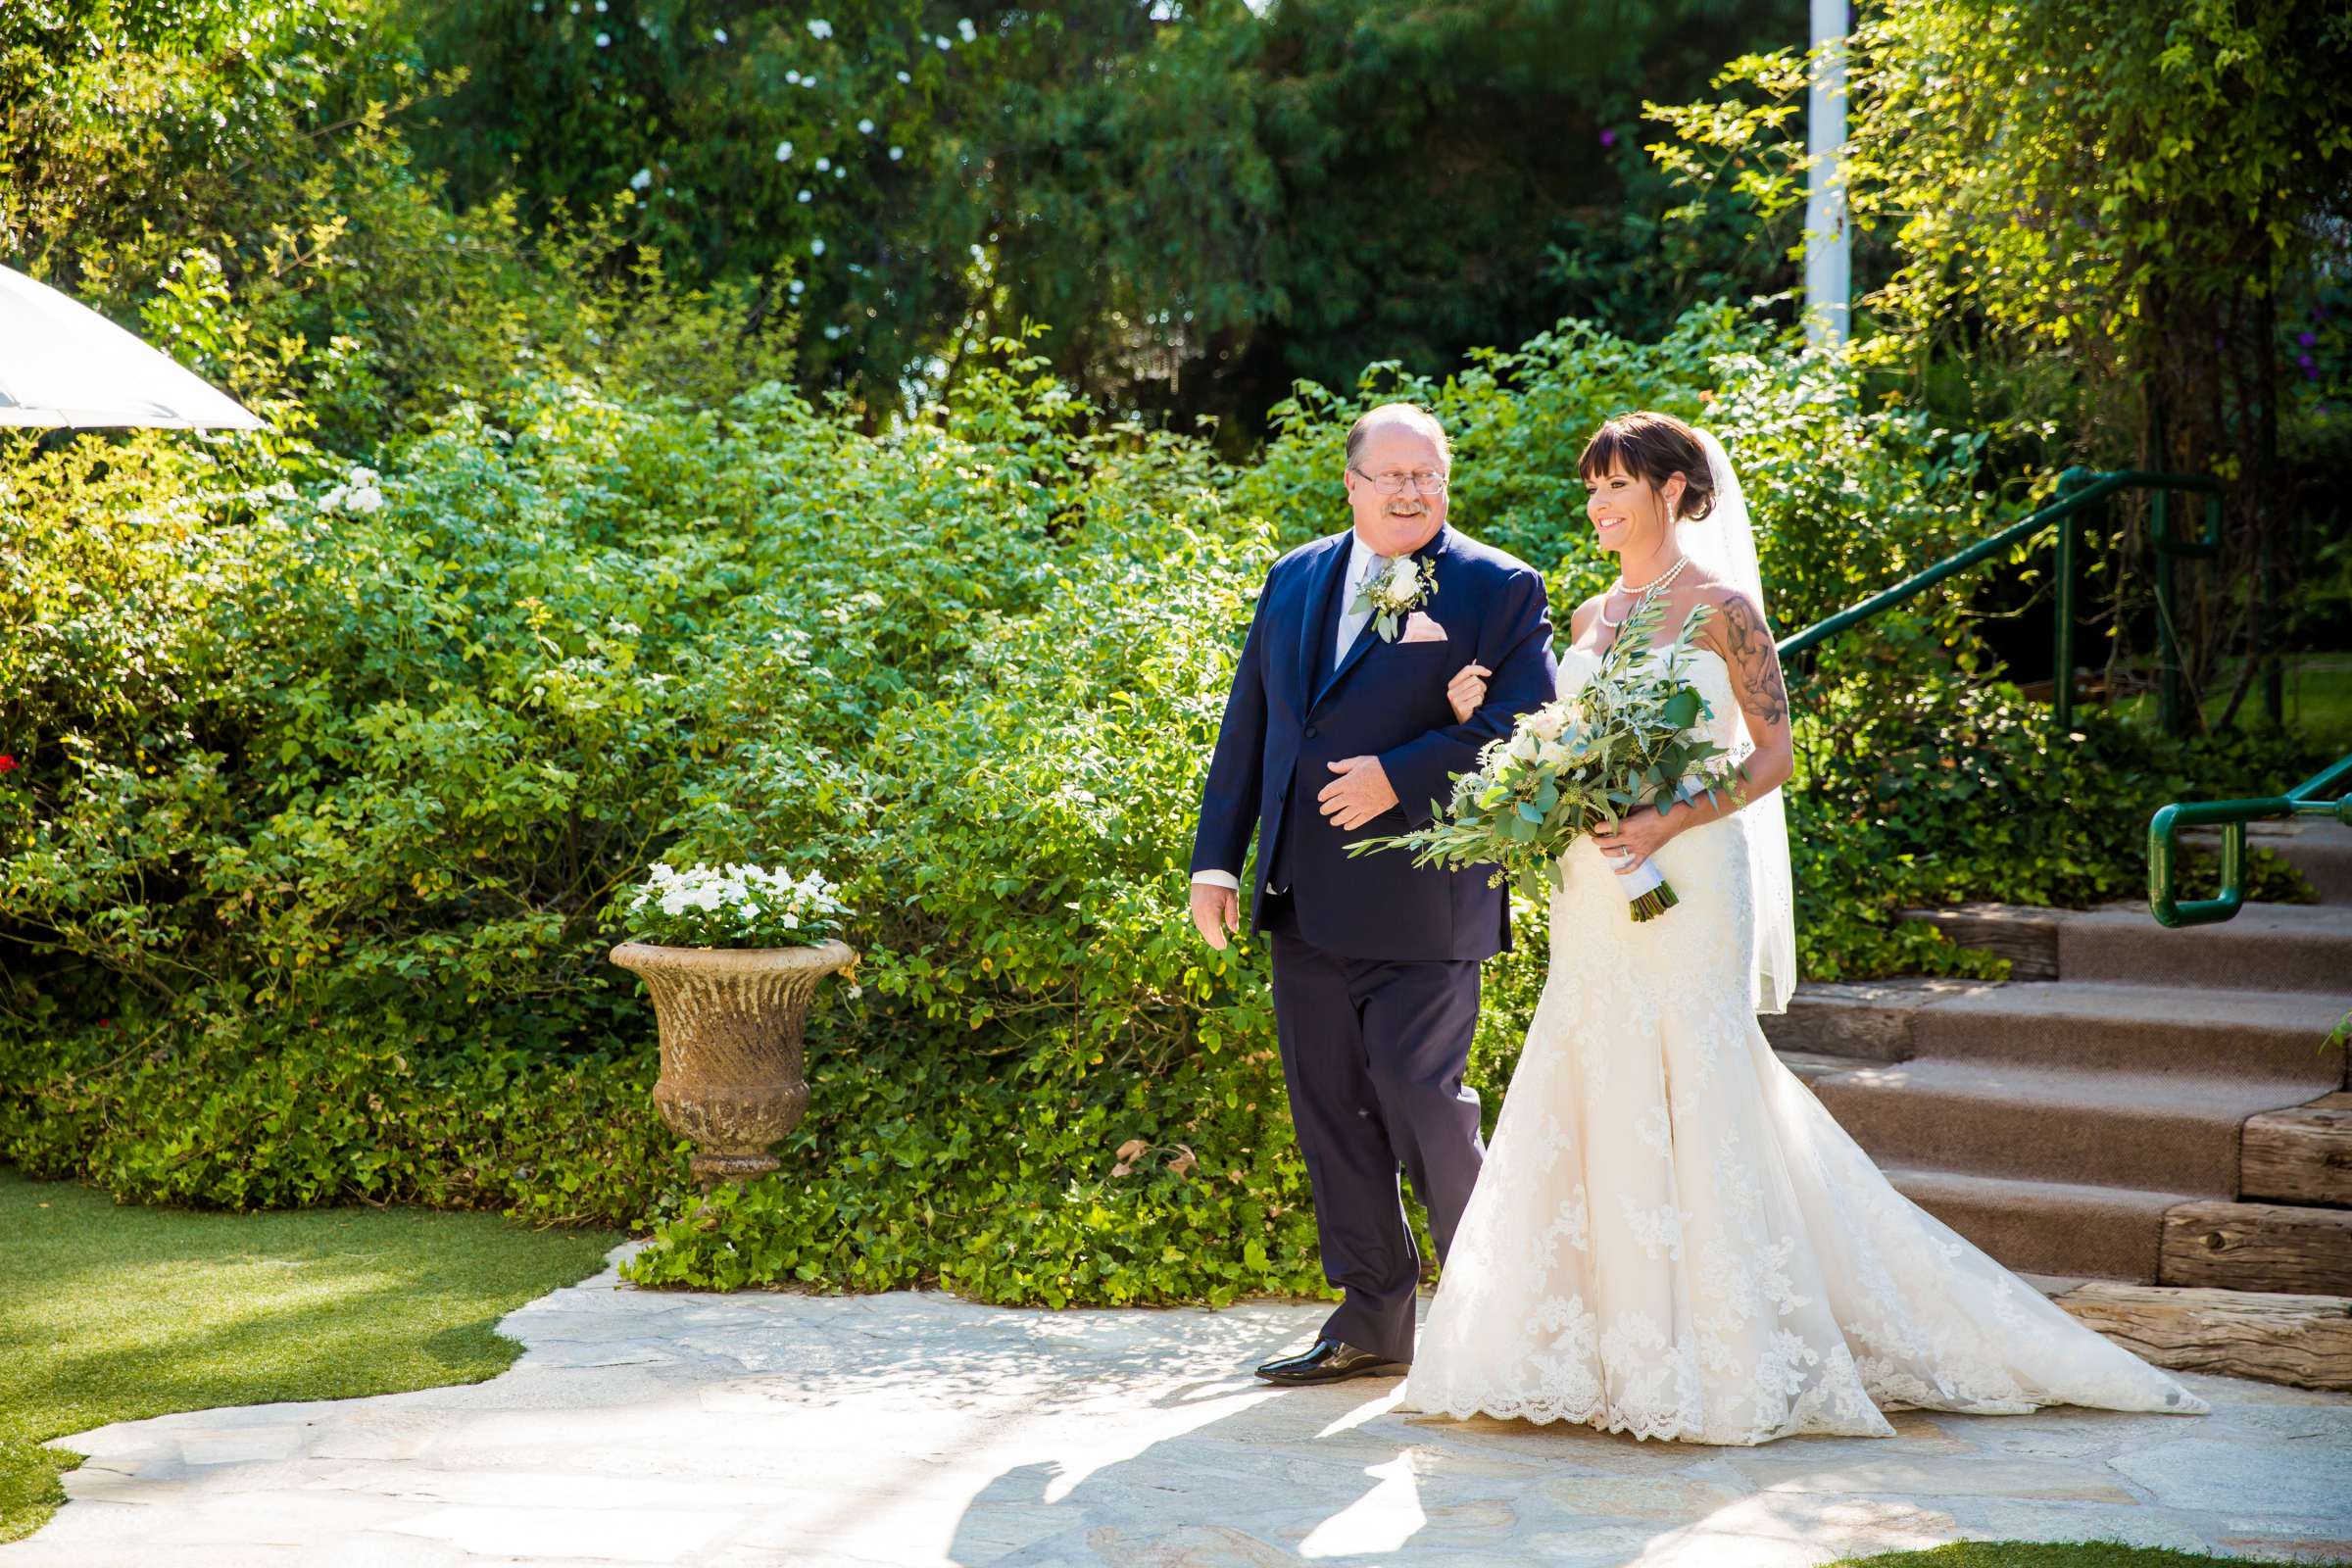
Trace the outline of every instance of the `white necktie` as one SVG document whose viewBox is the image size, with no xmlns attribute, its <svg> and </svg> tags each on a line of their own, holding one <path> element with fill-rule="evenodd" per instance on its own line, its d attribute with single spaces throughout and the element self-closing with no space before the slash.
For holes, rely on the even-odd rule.
<svg viewBox="0 0 2352 1568">
<path fill-rule="evenodd" d="M 1334 660 L 1335 670 L 1372 616 L 1371 610 L 1356 611 L 1354 607 L 1368 584 L 1379 580 L 1391 567 L 1393 557 L 1374 556 L 1363 571 L 1348 589 L 1348 599 L 1343 609 Z"/>
</svg>

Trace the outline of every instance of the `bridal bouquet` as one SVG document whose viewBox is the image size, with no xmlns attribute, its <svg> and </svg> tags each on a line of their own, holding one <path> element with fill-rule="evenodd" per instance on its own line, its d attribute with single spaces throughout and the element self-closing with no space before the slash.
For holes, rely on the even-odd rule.
<svg viewBox="0 0 2352 1568">
<path fill-rule="evenodd" d="M 1661 659 L 1648 657 L 1649 643 L 1666 611 L 1662 599 L 1630 612 L 1590 682 L 1576 695 L 1551 702 L 1520 717 L 1512 736 L 1492 742 L 1481 752 L 1477 770 L 1456 776 L 1451 800 L 1423 830 L 1349 844 L 1350 857 L 1390 849 L 1411 850 L 1416 866 L 1437 864 L 1450 870 L 1477 864 L 1493 864 L 1492 886 L 1510 876 L 1532 894 L 1561 883 L 1559 858 L 1579 837 L 1649 804 L 1669 811 L 1677 802 L 1731 786 L 1726 751 L 1692 732 L 1709 706 L 1683 670 L 1691 640 L 1708 611 L 1693 610 Z M 1616 879 L 1638 922 L 1652 919 L 1679 901 L 1652 862 Z"/>
</svg>

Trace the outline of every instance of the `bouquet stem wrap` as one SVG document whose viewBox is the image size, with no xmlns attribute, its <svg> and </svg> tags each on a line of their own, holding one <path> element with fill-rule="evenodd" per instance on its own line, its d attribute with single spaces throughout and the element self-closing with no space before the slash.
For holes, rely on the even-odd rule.
<svg viewBox="0 0 2352 1568">
<path fill-rule="evenodd" d="M 1679 904 L 1679 898 L 1653 862 L 1646 861 L 1630 872 L 1618 873 L 1615 879 L 1618 887 L 1628 900 L 1632 919 L 1638 922 L 1647 922 Z"/>
</svg>

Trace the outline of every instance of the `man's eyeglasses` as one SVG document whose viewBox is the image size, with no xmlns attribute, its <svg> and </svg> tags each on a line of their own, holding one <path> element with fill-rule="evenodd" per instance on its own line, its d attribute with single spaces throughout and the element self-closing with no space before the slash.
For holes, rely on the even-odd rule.
<svg viewBox="0 0 2352 1568">
<path fill-rule="evenodd" d="M 1401 472 L 1385 472 L 1374 476 L 1357 467 L 1353 470 L 1373 485 L 1376 490 L 1385 495 L 1400 494 L 1409 481 L 1418 493 L 1425 495 L 1443 495 L 1449 485 L 1446 474 L 1425 471 Z"/>
</svg>

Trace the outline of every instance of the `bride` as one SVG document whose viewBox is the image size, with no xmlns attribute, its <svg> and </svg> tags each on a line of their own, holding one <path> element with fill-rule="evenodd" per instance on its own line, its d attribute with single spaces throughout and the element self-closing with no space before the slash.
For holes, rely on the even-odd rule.
<svg viewBox="0 0 2352 1568">
<path fill-rule="evenodd" d="M 1783 1010 L 1796 976 L 1787 839 L 1779 788 L 1792 771 L 1788 699 L 1762 611 L 1761 582 L 1743 497 L 1718 441 L 1667 416 L 1640 412 L 1608 421 L 1579 459 L 1600 548 L 1619 557 L 1619 584 L 1576 610 L 1558 677 L 1563 696 L 1582 688 L 1618 628 L 1646 601 L 1663 600 L 1668 633 L 1702 605 L 1708 610 L 1686 667 L 1709 704 L 1710 740 L 1744 758 L 1740 797 L 1641 811 L 1572 846 L 1551 903 L 1549 971 L 1479 1182 L 1457 1231 L 1403 1396 L 1404 1406 L 1460 1418 L 1477 1412 L 1712 1444 L 1752 1445 L 1794 1434 L 1889 1435 L 1888 1407 L 2014 1414 L 2056 1403 L 2197 1414 L 2205 1405 L 2170 1377 L 2096 1335 L 1897 1193 L 1766 1044 L 1755 1013 Z M 1637 924 L 1610 879 L 1653 858 L 1682 901 L 1659 918 Z M 1448 690 L 1457 708 L 1476 708 L 1485 684 L 1473 665 Z"/>
</svg>

